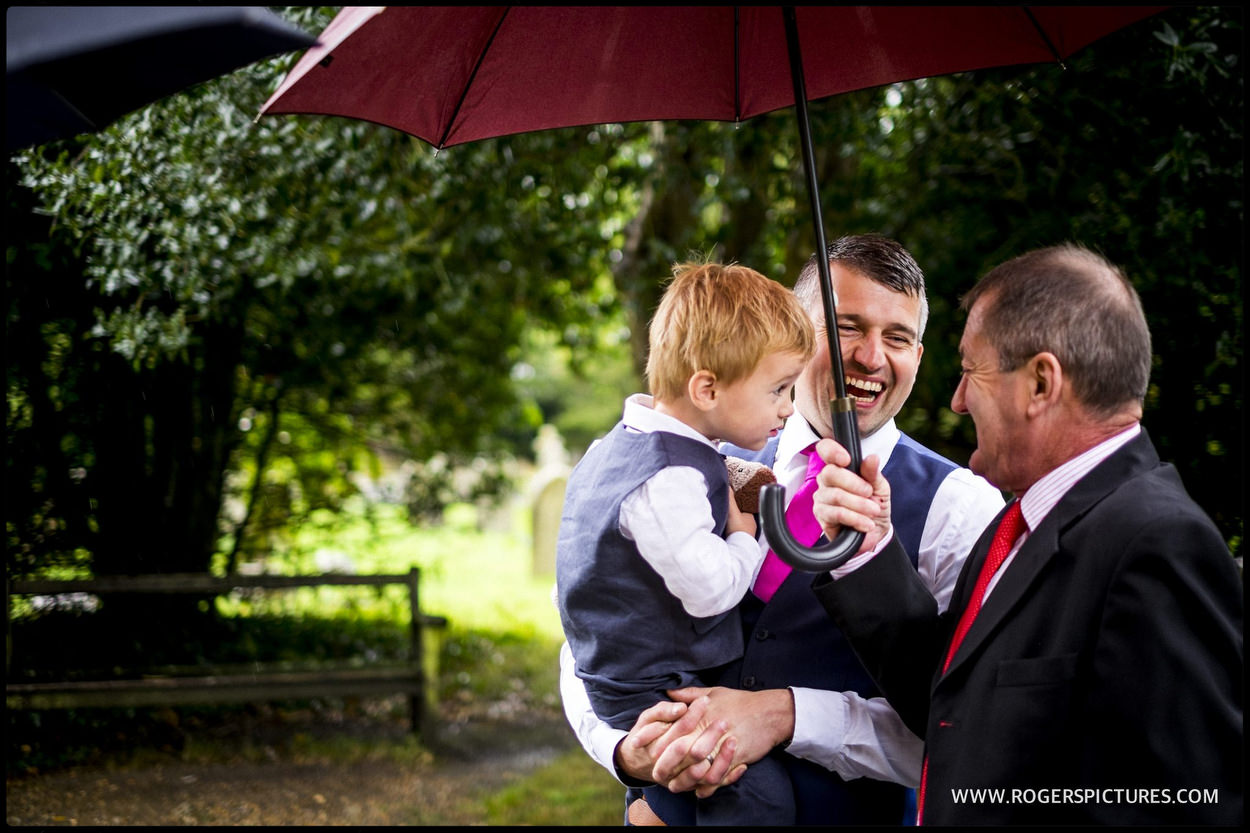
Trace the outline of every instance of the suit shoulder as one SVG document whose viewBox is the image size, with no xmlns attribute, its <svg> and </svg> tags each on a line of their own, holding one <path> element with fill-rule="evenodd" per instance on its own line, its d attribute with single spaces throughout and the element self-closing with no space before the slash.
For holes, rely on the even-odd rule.
<svg viewBox="0 0 1250 833">
<path fill-rule="evenodd" d="M 1148 556 L 1151 552 L 1169 563 L 1203 559 L 1208 556 L 1232 563 L 1231 551 L 1214 521 L 1186 492 L 1174 467 L 1169 464 L 1162 464 L 1127 480 L 1109 492 L 1079 516 L 1073 530 L 1080 529 L 1099 542 L 1097 549 L 1122 555 Z M 1117 538 L 1122 544 L 1118 547 L 1108 545 Z"/>
</svg>

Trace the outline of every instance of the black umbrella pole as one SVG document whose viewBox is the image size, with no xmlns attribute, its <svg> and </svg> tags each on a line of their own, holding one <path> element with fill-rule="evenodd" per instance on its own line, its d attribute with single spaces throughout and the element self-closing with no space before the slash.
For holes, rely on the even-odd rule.
<svg viewBox="0 0 1250 833">
<path fill-rule="evenodd" d="M 804 76 L 794 7 L 784 7 L 782 11 L 786 32 L 805 176 L 815 228 L 818 272 L 824 310 L 825 328 L 835 395 L 830 404 L 834 438 L 851 454 L 851 470 L 859 472 L 862 459 L 854 402 L 846 393 L 842 358 L 838 336 L 835 297 L 830 272 L 816 177 Z M 785 520 L 785 488 L 774 484 L 762 488 L 760 496 L 760 515 L 765 534 L 773 551 L 793 568 L 810 572 L 826 571 L 841 565 L 859 550 L 864 534 L 845 528 L 833 541 L 821 546 L 807 547 L 795 541 Z"/>
</svg>

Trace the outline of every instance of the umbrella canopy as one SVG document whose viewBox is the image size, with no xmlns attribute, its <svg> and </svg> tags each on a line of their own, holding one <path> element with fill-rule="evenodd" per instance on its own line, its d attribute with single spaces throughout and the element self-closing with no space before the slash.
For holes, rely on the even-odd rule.
<svg viewBox="0 0 1250 833">
<path fill-rule="evenodd" d="M 781 7 L 666 6 L 505 6 L 501 7 L 358 7 L 343 9 L 285 79 L 260 112 L 336 115 L 368 120 L 405 131 L 441 148 L 491 137 L 551 128 L 612 122 L 681 119 L 737 121 L 795 104 Z M 798 7 L 795 12 L 803 43 L 803 71 L 809 100 L 915 78 L 997 66 L 1061 60 L 1099 38 L 1162 8 L 990 6 Z"/>
<path fill-rule="evenodd" d="M 1087 6 L 1037 7 L 983 6 L 739 7 L 735 6 L 457 7 L 355 7 L 340 12 L 262 108 L 261 114 L 294 113 L 346 116 L 394 127 L 442 148 L 486 138 L 553 128 L 604 123 L 679 119 L 736 121 L 790 106 L 795 107 L 818 252 L 826 250 L 806 102 L 854 90 L 941 74 L 1063 59 L 1097 39 L 1160 11 L 1165 7 Z M 790 536 L 784 518 L 784 490 L 775 486 L 760 491 L 761 520 L 773 550 L 794 568 L 815 571 L 831 569 L 855 554 L 863 534 L 848 530 L 834 542 L 804 548 Z M 861 454 L 853 399 L 847 396 L 836 327 L 826 327 L 833 380 L 832 419 L 836 438 L 851 454 L 853 468 L 859 469 Z M 827 260 L 817 257 L 825 321 L 836 322 L 836 304 Z"/>
<path fill-rule="evenodd" d="M 6 144 L 9 151 L 102 128 L 123 115 L 170 94 L 274 54 L 306 48 L 316 43 L 316 39 L 262 7 L 76 7 L 8 7 L 6 17 Z"/>
</svg>

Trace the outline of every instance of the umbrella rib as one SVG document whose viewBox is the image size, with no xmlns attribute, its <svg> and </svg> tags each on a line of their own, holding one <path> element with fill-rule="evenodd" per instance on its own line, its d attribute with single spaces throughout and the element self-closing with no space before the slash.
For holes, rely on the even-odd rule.
<svg viewBox="0 0 1250 833">
<path fill-rule="evenodd" d="M 88 116 L 76 105 L 58 90 L 52 89 L 50 92 L 52 96 L 71 112 L 72 115 L 80 119 L 83 124 L 87 125 L 86 129 L 92 131 L 99 131 L 106 125 L 101 123 L 97 118 Z"/>
<path fill-rule="evenodd" d="M 1062 58 L 1045 30 L 1041 25 L 1029 7 L 1021 7 L 1035 29 L 1041 37 L 1049 50 L 1061 68 L 1066 70 L 1066 66 Z"/>
<path fill-rule="evenodd" d="M 503 12 L 485 44 L 477 60 L 469 77 L 463 87 L 459 98 L 445 129 L 436 146 L 439 150 L 443 149 L 471 87 L 506 18 L 510 12 L 511 6 L 504 8 Z"/>
</svg>

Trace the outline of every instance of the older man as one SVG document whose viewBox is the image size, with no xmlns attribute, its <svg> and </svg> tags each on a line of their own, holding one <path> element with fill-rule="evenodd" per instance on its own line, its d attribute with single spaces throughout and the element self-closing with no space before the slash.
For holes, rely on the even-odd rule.
<svg viewBox="0 0 1250 833">
<path fill-rule="evenodd" d="M 733 735 L 711 765 L 704 759 L 713 747 L 701 750 L 701 763 L 682 772 L 662 768 L 660 780 L 680 791 L 702 784 L 704 793 L 720 782 L 731 767 L 758 760 L 779 745 L 789 743 L 781 757 L 795 786 L 799 824 L 900 824 L 905 818 L 905 787 L 919 782 L 921 744 L 883 699 L 810 590 L 812 577 L 783 568 L 762 570 L 754 592 L 741 606 L 746 646 L 744 656 L 720 677 L 725 687 L 682 690 L 673 696 L 694 706 L 670 738 L 686 734 L 685 740 L 646 748 L 646 742 L 683 712 L 680 703 L 663 704 L 644 716 L 629 738 L 601 723 L 590 710 L 567 651 L 562 652 L 562 694 L 569 719 L 587 751 L 618 777 L 632 776 L 636 785 L 653 780 L 655 760 L 665 749 L 686 750 L 706 722 Z M 969 548 L 1003 504 L 1001 493 L 979 478 L 900 433 L 893 420 L 911 393 L 922 354 L 927 310 L 923 274 L 909 253 L 896 242 L 873 234 L 840 238 L 827 251 L 838 300 L 838 330 L 849 394 L 855 396 L 864 452 L 878 454 L 900 485 L 896 498 L 900 538 L 922 583 L 944 604 Z M 815 256 L 797 279 L 794 291 L 817 325 L 819 350 L 795 386 L 795 411 L 779 437 L 755 458 L 772 466 L 791 498 L 807 479 L 813 443 L 833 434 L 829 402 L 832 383 Z M 690 796 L 654 786 L 646 791 L 648 804 L 669 824 L 693 824 Z M 637 824 L 648 814 L 632 805 L 630 818 Z M 748 452 L 731 448 L 725 452 L 747 458 Z M 700 743 L 712 743 L 714 733 L 705 733 Z"/>
<path fill-rule="evenodd" d="M 945 614 L 910 568 L 891 521 L 891 483 L 874 460 L 865 460 L 861 477 L 832 465 L 822 471 L 815 512 L 831 535 L 846 524 L 865 532 L 864 553 L 813 586 L 899 714 L 927 743 L 919 811 L 924 824 L 1243 824 L 1243 589 L 1229 551 L 1213 523 L 1188 496 L 1174 468 L 1160 460 L 1140 421 L 1152 357 L 1149 333 L 1137 293 L 1116 267 L 1085 248 L 1062 246 L 1031 252 L 990 271 L 963 301 L 968 317 L 960 348 L 963 370 L 951 407 L 974 418 L 978 443 L 969 465 L 1016 499 L 973 548 Z M 821 457 L 844 466 L 850 458 L 834 441 L 825 441 Z"/>
</svg>

